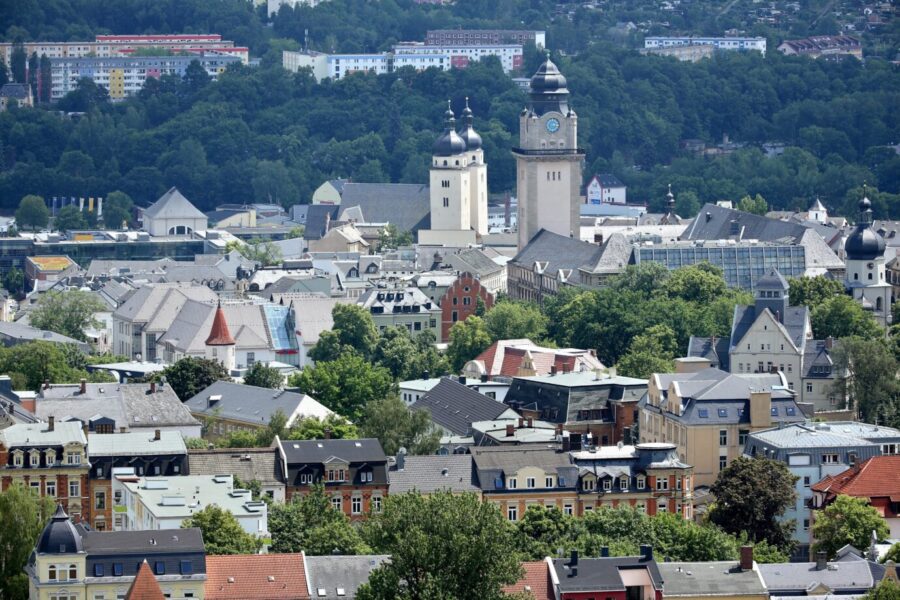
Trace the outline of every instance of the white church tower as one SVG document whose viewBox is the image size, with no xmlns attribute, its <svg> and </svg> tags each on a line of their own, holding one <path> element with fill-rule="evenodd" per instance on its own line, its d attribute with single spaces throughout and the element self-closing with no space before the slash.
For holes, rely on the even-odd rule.
<svg viewBox="0 0 900 600">
<path fill-rule="evenodd" d="M 484 153 L 482 147 L 482 138 L 474 129 L 474 117 L 467 98 L 466 105 L 462 113 L 464 122 L 460 136 L 466 145 L 466 154 L 469 161 L 468 165 L 470 186 L 469 196 L 470 202 L 470 227 L 479 235 L 486 235 L 488 231 L 488 202 L 487 165 L 484 160 Z"/>
<path fill-rule="evenodd" d="M 857 225 L 846 241 L 844 247 L 846 258 L 846 287 L 854 299 L 861 303 L 864 309 L 871 311 L 878 322 L 885 326 L 891 324 L 892 286 L 886 281 L 885 240 L 872 228 L 872 214 L 871 203 L 864 190 L 864 195 L 859 204 L 860 213 Z"/>
<path fill-rule="evenodd" d="M 519 147 L 512 149 L 517 163 L 518 233 L 518 246 L 521 250 L 539 230 L 545 229 L 564 236 L 579 237 L 580 190 L 582 182 L 582 164 L 584 156 L 577 143 L 577 116 L 568 104 L 567 80 L 548 57 L 531 79 L 529 104 L 520 115 L 520 134 Z"/>
</svg>

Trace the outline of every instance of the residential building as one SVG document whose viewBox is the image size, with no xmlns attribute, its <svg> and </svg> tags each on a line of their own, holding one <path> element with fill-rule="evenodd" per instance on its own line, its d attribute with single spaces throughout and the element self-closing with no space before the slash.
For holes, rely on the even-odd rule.
<svg viewBox="0 0 900 600">
<path fill-rule="evenodd" d="M 584 151 L 578 147 L 577 128 L 577 116 L 568 103 L 567 80 L 548 57 L 531 79 L 528 104 L 520 115 L 519 145 L 512 150 L 517 162 L 518 234 L 518 248 L 521 252 L 541 229 L 562 236 L 572 237 L 579 232 L 579 211 Z"/>
<path fill-rule="evenodd" d="M 102 57 L 95 56 L 56 58 L 51 58 L 51 76 L 52 80 L 51 99 L 57 101 L 70 92 L 75 90 L 80 79 L 87 77 L 108 90 L 110 99 L 116 101 L 138 93 L 143 87 L 148 77 L 158 78 L 164 75 L 174 75 L 182 78 L 192 62 L 198 61 L 213 81 L 230 65 L 242 63 L 241 57 L 213 51 L 202 50 L 188 56 L 156 56 Z"/>
<path fill-rule="evenodd" d="M 783 462 L 798 479 L 795 485 L 796 503 L 785 511 L 783 519 L 796 521 L 794 539 L 798 544 L 794 556 L 810 558 L 812 520 L 808 509 L 814 500 L 813 485 L 829 476 L 834 477 L 865 460 L 882 455 L 900 455 L 900 431 L 887 427 L 870 425 L 862 423 L 836 421 L 821 423 L 797 423 L 780 428 L 754 432 L 747 435 L 743 453 L 749 457 L 762 456 Z"/>
<path fill-rule="evenodd" d="M 408 231 L 414 234 L 421 229 L 430 227 L 430 195 L 429 186 L 420 184 L 365 183 L 352 183 L 346 180 L 337 179 L 323 183 L 313 194 L 312 204 L 309 208 L 304 238 L 310 240 L 322 235 L 328 230 L 330 220 L 338 220 L 339 213 L 333 207 L 339 205 L 341 210 L 358 207 L 357 223 L 369 223 L 394 224 L 400 232 Z M 326 205 L 319 209 L 314 208 L 320 205 Z"/>
<path fill-rule="evenodd" d="M 891 309 L 893 302 L 892 286 L 886 279 L 885 254 L 886 244 L 884 239 L 872 226 L 872 207 L 871 202 L 865 195 L 859 203 L 860 216 L 856 226 L 845 242 L 844 247 L 846 258 L 846 274 L 845 285 L 849 293 L 865 310 L 870 311 L 881 326 L 888 326 L 891 322 Z"/>
<path fill-rule="evenodd" d="M 367 253 L 370 244 L 364 239 L 362 234 L 353 222 L 335 226 L 331 228 L 320 238 L 316 240 L 310 240 L 308 249 L 312 252 L 346 252 Z"/>
<path fill-rule="evenodd" d="M 774 564 L 762 564 L 758 567 L 770 597 L 803 596 L 810 597 L 864 595 L 877 585 L 886 574 L 885 566 L 857 557 L 849 556 L 845 560 L 827 561 L 827 555 L 823 552 L 817 554 L 814 562 L 797 562 Z"/>
<path fill-rule="evenodd" d="M 480 281 L 468 273 L 462 273 L 456 279 L 441 299 L 440 305 L 442 313 L 441 328 L 441 339 L 449 340 L 450 330 L 455 323 L 463 321 L 475 314 L 479 307 L 479 301 L 483 311 L 490 310 L 494 304 L 494 295 L 481 285 Z"/>
<path fill-rule="evenodd" d="M 480 378 L 460 377 L 454 379 L 479 393 L 502 403 L 509 388 L 509 382 L 504 380 L 490 380 L 485 376 Z M 445 377 L 403 381 L 398 383 L 398 387 L 401 399 L 409 406 L 440 383 Z"/>
<path fill-rule="evenodd" d="M 15 106 L 19 108 L 34 106 L 34 99 L 32 94 L 30 85 L 19 83 L 7 83 L 0 87 L 0 112 L 6 111 L 11 106 Z"/>
<path fill-rule="evenodd" d="M 285 475 L 283 471 L 283 463 L 277 448 L 222 448 L 218 449 L 191 449 L 188 453 L 188 460 L 191 474 L 211 476 L 228 472 L 241 482 L 259 482 L 260 494 L 267 496 L 275 502 L 285 502 Z"/>
<path fill-rule="evenodd" d="M 509 381 L 514 377 L 526 377 L 592 371 L 605 370 L 604 366 L 597 358 L 594 350 L 585 350 L 570 348 L 563 349 L 542 347 L 527 339 L 512 339 L 497 341 L 463 367 L 462 373 L 470 378 L 492 381 L 496 379 Z"/>
<path fill-rule="evenodd" d="M 79 271 L 78 265 L 67 256 L 32 256 L 25 259 L 25 277 L 26 289 L 44 291 L 53 284 Z"/>
<path fill-rule="evenodd" d="M 369 581 L 369 574 L 391 558 L 385 555 L 371 555 L 349 556 L 332 555 L 332 556 L 304 556 L 307 581 L 307 591 L 310 598 L 332 600 L 352 600 L 356 599 L 358 588 Z"/>
<path fill-rule="evenodd" d="M 687 44 L 689 45 L 648 48 L 641 49 L 641 54 L 649 54 L 663 56 L 673 57 L 682 62 L 698 62 L 705 58 L 711 58 L 717 50 L 715 46 L 706 44 Z"/>
<path fill-rule="evenodd" d="M 457 253 L 448 255 L 443 261 L 452 268 L 461 273 L 468 273 L 478 280 L 481 286 L 486 289 L 488 293 L 495 296 L 499 293 L 505 293 L 507 288 L 505 263 L 500 263 L 490 258 L 483 250 L 477 248 L 463 249 Z"/>
<path fill-rule="evenodd" d="M 455 494 L 472 493 L 481 496 L 481 490 L 478 485 L 471 454 L 461 454 L 408 456 L 403 452 L 397 455 L 396 462 L 390 469 L 389 494 L 393 495 L 411 492 L 427 495 L 442 491 L 448 491 Z"/>
<path fill-rule="evenodd" d="M 769 594 L 761 575 L 759 567 L 753 559 L 753 549 L 749 546 L 743 546 L 740 550 L 740 558 L 739 563 L 720 561 L 686 562 L 662 562 L 657 565 L 665 584 L 664 597 L 682 600 L 706 600 L 711 597 L 738 600 L 768 600 Z"/>
<path fill-rule="evenodd" d="M 827 411 L 842 408 L 844 403 L 834 391 L 834 385 L 840 375 L 835 369 L 831 355 L 833 340 L 813 340 L 809 308 L 789 305 L 789 284 L 777 269 L 773 268 L 757 280 L 755 290 L 755 304 L 750 306 L 735 306 L 730 339 L 691 337 L 687 355 L 708 359 L 712 367 L 736 373 L 767 373 L 778 371 L 784 374 L 789 389 L 795 391 L 800 402 L 812 404 L 816 411 Z"/>
<path fill-rule="evenodd" d="M 274 415 L 279 412 L 286 417 L 285 427 L 289 428 L 300 420 L 311 417 L 323 420 L 334 413 L 314 399 L 305 394 L 276 389 L 272 389 L 218 380 L 183 403 L 197 419 L 203 420 L 206 424 L 205 439 L 216 440 L 228 437 L 231 433 L 239 431 L 256 431 L 266 428 Z"/>
<path fill-rule="evenodd" d="M 170 386 L 157 382 L 124 384 L 110 383 L 86 383 L 83 379 L 81 384 L 45 384 L 34 399 L 34 415 L 45 421 L 54 416 L 59 424 L 63 421 L 74 422 L 92 432 L 105 433 L 140 431 L 153 435 L 156 430 L 178 432 L 184 437 L 200 437 L 201 425 L 179 399 Z"/>
<path fill-rule="evenodd" d="M 767 47 L 767 40 L 763 37 L 713 37 L 691 36 L 647 36 L 644 41 L 644 48 L 651 49 L 678 46 L 709 45 L 718 50 L 759 51 L 764 57 Z"/>
<path fill-rule="evenodd" d="M 564 438 L 563 449 L 569 444 L 572 460 L 578 467 L 578 514 L 582 515 L 594 509 L 629 506 L 649 516 L 670 512 L 689 520 L 693 518 L 693 468 L 680 460 L 676 445 L 667 443 L 649 443 L 633 445 L 593 446 L 577 449 L 571 448 L 572 444 L 579 445 L 578 436 L 570 435 L 568 439 Z"/>
<path fill-rule="evenodd" d="M 434 303 L 417 287 L 408 287 L 400 289 L 393 290 L 387 289 L 373 289 L 366 292 L 358 299 L 357 304 L 369 311 L 377 327 L 382 331 L 389 327 L 404 327 L 414 336 L 423 331 L 432 331 L 438 344 L 444 340 L 439 323 L 442 317 L 441 308 Z"/>
<path fill-rule="evenodd" d="M 647 381 L 628 377 L 600 375 L 593 371 L 571 372 L 561 372 L 551 367 L 550 375 L 516 376 L 503 402 L 526 416 L 561 425 L 568 431 L 589 435 L 600 446 L 634 443 L 633 432 L 638 422 L 638 403 L 647 391 Z"/>
<path fill-rule="evenodd" d="M 508 420 L 512 423 L 520 415 L 507 405 L 490 398 L 451 378 L 446 377 L 411 404 L 409 408 L 414 411 L 424 410 L 428 412 L 432 423 L 446 436 L 472 436 L 471 426 L 473 422 L 491 420 Z"/>
<path fill-rule="evenodd" d="M 89 500 L 89 463 L 87 453 L 87 439 L 79 422 L 58 422 L 50 416 L 45 423 L 13 424 L 0 431 L 0 486 L 4 491 L 14 484 L 21 484 L 41 496 L 53 499 L 77 521 L 91 522 L 91 504 Z"/>
<path fill-rule="evenodd" d="M 861 42 L 858 38 L 846 35 L 821 35 L 801 39 L 787 40 L 783 41 L 776 49 L 788 56 L 794 55 L 807 56 L 814 59 L 823 58 L 831 60 L 851 56 L 862 61 L 863 55 Z"/>
<path fill-rule="evenodd" d="M 471 446 L 480 447 L 534 444 L 539 444 L 545 447 L 559 445 L 563 438 L 563 426 L 537 420 L 531 417 L 520 417 L 516 420 L 500 418 L 495 420 L 477 421 L 471 423 Z M 469 451 L 463 439 L 455 438 L 442 445 L 438 453 L 453 452 L 458 453 Z"/>
<path fill-rule="evenodd" d="M 88 498 L 91 505 L 91 526 L 95 531 L 122 530 L 122 524 L 115 522 L 121 519 L 118 513 L 113 513 L 113 505 L 121 505 L 121 499 L 114 498 L 112 488 L 113 472 L 124 468 L 133 469 L 136 474 L 170 477 L 190 474 L 187 449 L 182 435 L 176 431 L 156 431 L 152 432 L 140 431 L 124 433 L 88 433 L 88 455 L 90 462 L 90 473 Z"/>
<path fill-rule="evenodd" d="M 472 448 L 472 457 L 483 499 L 494 504 L 509 521 L 517 521 L 523 517 L 529 505 L 556 507 L 565 514 L 575 515 L 578 504 L 579 467 L 572 462 L 568 453 L 544 447 L 505 446 L 488 448 Z"/>
<path fill-rule="evenodd" d="M 693 466 L 696 485 L 708 486 L 714 483 L 720 471 L 743 452 L 746 439 L 751 432 L 769 428 L 775 425 L 802 422 L 805 418 L 782 374 L 732 374 L 709 367 L 709 361 L 701 359 L 677 359 L 675 373 L 655 373 L 649 380 L 647 394 L 640 401 L 640 442 L 666 442 L 676 444 L 681 460 Z"/>
<path fill-rule="evenodd" d="M 555 596 L 552 588 L 551 579 L 552 564 L 547 560 L 541 561 L 527 561 L 522 563 L 523 575 L 515 584 L 505 586 L 502 591 L 507 595 L 521 594 L 536 600 L 555 600 Z"/>
<path fill-rule="evenodd" d="M 133 473 L 115 472 L 112 485 L 115 505 L 117 531 L 135 531 L 173 529 L 180 529 L 183 522 L 195 513 L 211 505 L 215 505 L 234 516 L 245 532 L 254 535 L 265 535 L 268 531 L 266 502 L 252 500 L 250 490 L 236 488 L 232 474 L 204 475 L 185 475 L 169 477 L 142 477 Z M 121 514 L 121 527 L 118 518 Z"/>
<path fill-rule="evenodd" d="M 443 30 L 427 30 L 425 38 L 425 44 L 438 46 L 455 45 L 468 45 L 477 46 L 486 45 L 519 44 L 523 45 L 532 44 L 539 48 L 545 47 L 545 31 L 518 30 L 462 29 L 447 29 Z"/>
<path fill-rule="evenodd" d="M 206 561 L 206 570 L 207 578 L 204 591 L 204 600 L 307 600 L 316 596 L 309 594 L 304 553 L 285 553 L 281 554 L 207 556 Z"/>
<path fill-rule="evenodd" d="M 663 580 L 657 564 L 653 557 L 652 546 L 642 545 L 640 557 L 608 557 L 608 549 L 603 549 L 600 558 L 580 558 L 577 551 L 572 551 L 569 559 L 547 559 L 552 565 L 551 575 L 553 587 L 558 600 L 583 600 L 602 596 L 611 600 L 639 599 L 644 600 L 663 600 Z"/>
<path fill-rule="evenodd" d="M 181 529 L 176 532 L 165 533 L 158 531 L 124 532 L 97 532 L 72 523 L 61 505 L 43 530 L 25 568 L 28 579 L 30 600 L 88 599 L 107 600 L 129 597 L 128 592 L 140 570 L 152 569 L 152 574 L 163 593 L 161 597 L 181 599 L 204 598 L 204 586 L 206 579 L 205 550 L 200 528 Z"/>
<path fill-rule="evenodd" d="M 7 347 L 39 341 L 61 345 L 73 345 L 87 355 L 90 351 L 90 345 L 86 343 L 52 331 L 38 329 L 22 322 L 0 321 L 0 344 Z"/>
<path fill-rule="evenodd" d="M 343 512 L 354 521 L 362 519 L 370 512 L 376 513 L 381 511 L 384 498 L 387 494 L 389 482 L 387 460 L 380 443 L 375 439 L 344 440 L 339 438 L 318 440 L 277 440 L 284 465 L 283 469 L 287 476 L 286 498 L 289 502 L 294 496 L 306 495 L 313 485 L 323 485 L 333 507 Z"/>
<path fill-rule="evenodd" d="M 181 235 L 189 235 L 195 231 L 207 229 L 207 217 L 187 200 L 176 188 L 172 187 L 154 203 L 142 211 L 142 229 L 152 236 Z"/>
<path fill-rule="evenodd" d="M 889 539 L 900 539 L 900 502 L 896 502 L 900 495 L 900 455 L 876 456 L 866 459 L 835 475 L 829 474 L 811 487 L 813 494 L 810 504 L 810 516 L 814 517 L 815 511 L 825 508 L 841 495 L 864 499 L 879 512 L 886 522 L 890 530 Z"/>
<path fill-rule="evenodd" d="M 626 204 L 626 186 L 614 174 L 597 174 L 592 177 L 585 187 L 585 203 L 590 204 Z"/>
</svg>

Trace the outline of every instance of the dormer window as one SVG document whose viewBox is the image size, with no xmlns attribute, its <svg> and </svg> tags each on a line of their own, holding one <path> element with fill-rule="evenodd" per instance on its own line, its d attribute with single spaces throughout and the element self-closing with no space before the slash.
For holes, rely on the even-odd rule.
<svg viewBox="0 0 900 600">
<path fill-rule="evenodd" d="M 603 490 L 606 491 L 610 491 L 612 487 L 612 480 L 608 478 L 607 478 L 603 480 Z"/>
<path fill-rule="evenodd" d="M 640 489 L 644 489 L 646 481 L 644 476 L 638 476 L 637 481 L 637 488 Z"/>
<path fill-rule="evenodd" d="M 22 467 L 24 463 L 24 454 L 20 451 L 16 450 L 13 455 L 13 466 L 18 467 Z"/>
<path fill-rule="evenodd" d="M 56 450 L 50 449 L 45 452 L 45 462 L 48 467 L 56 463 Z"/>
<path fill-rule="evenodd" d="M 40 460 L 41 456 L 39 450 L 32 450 L 29 459 L 29 463 L 31 467 L 40 467 Z"/>
<path fill-rule="evenodd" d="M 619 486 L 620 490 L 627 490 L 629 482 L 628 477 L 621 477 L 619 482 Z"/>
</svg>

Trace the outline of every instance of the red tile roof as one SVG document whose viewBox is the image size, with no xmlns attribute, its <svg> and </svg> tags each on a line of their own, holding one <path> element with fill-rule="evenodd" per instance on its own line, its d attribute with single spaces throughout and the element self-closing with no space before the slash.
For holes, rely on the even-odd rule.
<svg viewBox="0 0 900 600">
<path fill-rule="evenodd" d="M 503 592 L 507 594 L 522 593 L 529 593 L 533 596 L 534 600 L 553 600 L 554 596 L 551 586 L 549 568 L 547 562 L 543 561 L 531 561 L 521 563 L 525 573 L 516 583 L 503 588 Z"/>
<path fill-rule="evenodd" d="M 828 476 L 812 486 L 813 491 L 835 495 L 842 494 L 857 497 L 871 498 L 900 496 L 900 456 L 892 456 L 873 457 L 834 476 Z"/>
<path fill-rule="evenodd" d="M 216 311 L 210 333 L 205 343 L 212 346 L 235 345 L 235 341 L 229 331 L 224 312 L 219 304 Z"/>
<path fill-rule="evenodd" d="M 140 566 L 138 572 L 133 581 L 126 595 L 126 600 L 164 600 L 164 595 L 146 560 Z"/>
<path fill-rule="evenodd" d="M 205 585 L 205 600 L 309 600 L 303 557 L 302 553 L 290 554 L 238 555 L 206 556 L 207 579 Z"/>
</svg>

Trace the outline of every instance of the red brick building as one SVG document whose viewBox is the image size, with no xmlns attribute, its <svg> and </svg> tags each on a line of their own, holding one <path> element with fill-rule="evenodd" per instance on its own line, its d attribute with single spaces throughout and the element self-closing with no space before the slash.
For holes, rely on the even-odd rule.
<svg viewBox="0 0 900 600">
<path fill-rule="evenodd" d="M 459 321 L 464 321 L 475 313 L 478 303 L 476 299 L 480 298 L 484 304 L 485 310 L 490 309 L 494 303 L 494 296 L 484 288 L 479 281 L 469 273 L 462 273 L 449 288 L 441 300 L 442 318 L 442 340 L 449 341 L 449 333 L 452 326 Z"/>
</svg>

